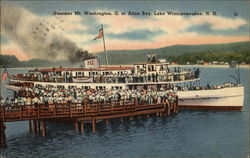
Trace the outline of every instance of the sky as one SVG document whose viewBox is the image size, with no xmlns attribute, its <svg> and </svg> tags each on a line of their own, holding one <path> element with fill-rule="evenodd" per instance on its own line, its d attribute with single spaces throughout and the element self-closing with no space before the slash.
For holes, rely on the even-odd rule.
<svg viewBox="0 0 250 158">
<path fill-rule="evenodd" d="M 14 1 L 4 2 L 0 1 L 3 7 L 7 5 L 14 6 L 28 12 L 27 13 L 31 18 L 25 18 L 24 23 L 17 26 L 25 27 L 21 30 L 29 32 L 26 28 L 31 27 L 25 25 L 30 24 L 30 19 L 39 19 L 51 26 L 56 28 L 50 30 L 49 34 L 57 34 L 64 38 L 68 39 L 73 42 L 79 47 L 92 53 L 103 51 L 103 43 L 102 39 L 92 40 L 98 35 L 98 31 L 103 24 L 105 41 L 107 50 L 123 50 L 159 48 L 179 44 L 190 45 L 228 43 L 232 42 L 249 41 L 249 2 L 245 1 L 172 1 L 165 2 L 163 1 L 139 1 L 135 2 L 131 1 L 73 1 L 69 2 L 63 1 L 49 2 L 51 1 Z M 1 54 L 10 55 L 15 55 L 20 60 L 27 60 L 39 57 L 28 51 L 2 29 L 1 30 Z M 190 15 L 186 16 L 176 15 L 167 15 L 170 11 L 178 13 L 183 12 L 187 12 L 191 13 L 196 12 L 202 13 L 204 15 Z M 85 15 L 84 11 L 97 12 L 109 12 L 113 15 Z M 73 15 L 53 15 L 53 11 L 60 12 L 73 12 Z M 139 12 L 141 15 L 128 15 L 128 11 Z M 165 15 L 153 15 L 154 12 L 164 12 Z M 79 11 L 83 15 L 74 15 L 74 11 Z M 142 15 L 142 11 L 151 13 L 151 15 Z M 118 11 L 119 15 L 114 15 L 114 11 Z M 1 16 L 7 16 L 7 13 L 2 13 Z M 9 12 L 15 12 L 15 10 L 9 10 Z M 206 15 L 207 11 L 211 15 Z M 212 14 L 216 11 L 216 15 Z"/>
</svg>

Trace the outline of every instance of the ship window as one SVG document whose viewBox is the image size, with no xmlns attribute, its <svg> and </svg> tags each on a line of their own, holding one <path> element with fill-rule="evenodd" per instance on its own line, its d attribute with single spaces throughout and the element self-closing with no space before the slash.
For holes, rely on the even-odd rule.
<svg viewBox="0 0 250 158">
<path fill-rule="evenodd" d="M 87 65 L 93 65 L 93 61 L 91 60 L 92 61 L 87 61 Z"/>
<path fill-rule="evenodd" d="M 148 65 L 148 71 L 154 71 L 154 65 Z"/>
<path fill-rule="evenodd" d="M 82 72 L 77 72 L 77 76 L 82 76 Z"/>
<path fill-rule="evenodd" d="M 102 86 L 96 86 L 96 89 L 99 90 L 103 90 L 105 88 Z"/>
<path fill-rule="evenodd" d="M 160 67 L 160 71 L 163 71 L 164 69 L 162 64 Z"/>
<path fill-rule="evenodd" d="M 137 66 L 137 71 L 139 71 L 140 67 L 141 66 Z"/>
</svg>

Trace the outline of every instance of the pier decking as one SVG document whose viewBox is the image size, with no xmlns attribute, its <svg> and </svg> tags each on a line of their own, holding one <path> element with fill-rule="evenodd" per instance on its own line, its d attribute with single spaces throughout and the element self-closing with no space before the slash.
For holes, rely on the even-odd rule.
<svg viewBox="0 0 250 158">
<path fill-rule="evenodd" d="M 4 122 L 29 121 L 29 130 L 35 134 L 39 134 L 42 136 L 46 136 L 46 126 L 45 121 L 56 119 L 69 119 L 73 121 L 76 130 L 79 130 L 79 122 L 80 124 L 80 130 L 82 134 L 84 130 L 84 123 L 87 121 L 91 121 L 92 127 L 92 131 L 95 132 L 96 128 L 96 124 L 97 120 L 104 120 L 108 125 L 109 119 L 115 118 L 119 118 L 123 121 L 123 118 L 127 117 L 131 120 L 136 116 L 155 114 L 162 117 L 165 116 L 170 116 L 171 112 L 176 113 L 178 112 L 178 102 L 171 103 L 149 104 L 145 104 L 139 105 L 137 99 L 132 100 L 113 100 L 109 103 L 103 103 L 99 102 L 95 103 L 88 103 L 86 100 L 82 103 L 72 103 L 50 104 L 46 105 L 44 104 L 13 106 L 8 106 L 0 107 L 0 135 L 1 139 L 0 143 L 0 147 L 3 148 L 6 146 L 5 129 Z"/>
</svg>

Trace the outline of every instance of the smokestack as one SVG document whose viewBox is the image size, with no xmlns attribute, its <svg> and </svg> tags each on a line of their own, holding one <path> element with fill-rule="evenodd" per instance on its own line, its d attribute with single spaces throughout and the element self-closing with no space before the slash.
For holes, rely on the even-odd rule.
<svg viewBox="0 0 250 158">
<path fill-rule="evenodd" d="M 66 38 L 58 32 L 57 27 L 45 20 L 22 8 L 14 6 L 6 5 L 1 5 L 1 23 L 2 33 L 9 39 L 18 45 L 29 57 L 34 58 L 44 59 L 52 61 L 57 60 L 69 60 L 72 62 L 77 62 L 82 60 L 91 56 L 87 51 L 82 49 L 78 47 L 76 43 Z"/>
</svg>

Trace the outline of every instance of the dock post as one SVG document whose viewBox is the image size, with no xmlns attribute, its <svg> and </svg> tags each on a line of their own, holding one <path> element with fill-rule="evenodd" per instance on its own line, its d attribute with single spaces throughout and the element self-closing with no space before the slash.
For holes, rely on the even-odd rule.
<svg viewBox="0 0 250 158">
<path fill-rule="evenodd" d="M 37 134 L 37 120 L 33 120 L 34 133 L 35 134 Z"/>
<path fill-rule="evenodd" d="M 40 120 L 37 120 L 38 130 L 38 135 L 41 135 L 41 127 Z"/>
<path fill-rule="evenodd" d="M 105 121 L 106 126 L 107 125 L 109 125 L 109 120 L 107 118 Z"/>
<path fill-rule="evenodd" d="M 78 126 L 78 122 L 76 120 L 74 123 L 75 131 L 78 132 L 79 127 Z"/>
<path fill-rule="evenodd" d="M 30 119 L 29 122 L 29 132 L 32 133 L 32 123 Z"/>
<path fill-rule="evenodd" d="M 121 116 L 120 120 L 121 118 L 121 123 L 123 123 L 123 118 Z"/>
<path fill-rule="evenodd" d="M 170 116 L 171 111 L 171 107 L 169 102 L 167 109 L 167 116 Z"/>
<path fill-rule="evenodd" d="M 80 124 L 80 131 L 82 135 L 84 132 L 84 121 L 81 121 Z"/>
<path fill-rule="evenodd" d="M 96 122 L 95 118 L 92 118 L 92 132 L 95 132 L 96 130 Z"/>
<path fill-rule="evenodd" d="M 130 116 L 129 120 L 132 121 L 133 121 L 133 116 Z"/>
<path fill-rule="evenodd" d="M 2 119 L 0 119 L 0 149 L 6 148 L 7 146 L 6 140 L 5 129 L 6 128 L 4 124 Z"/>
<path fill-rule="evenodd" d="M 133 110 L 137 111 L 138 103 L 138 98 L 136 97 L 134 101 L 134 102 L 135 109 Z"/>
<path fill-rule="evenodd" d="M 163 115 L 161 111 L 159 114 L 160 117 L 163 117 Z"/>
<path fill-rule="evenodd" d="M 42 120 L 42 136 L 45 137 L 46 135 L 46 125 L 45 120 Z"/>
<path fill-rule="evenodd" d="M 176 114 L 176 102 L 174 102 L 173 105 L 173 113 Z"/>
<path fill-rule="evenodd" d="M 178 96 L 176 96 L 176 112 L 177 114 L 179 110 L 178 101 Z"/>
</svg>

